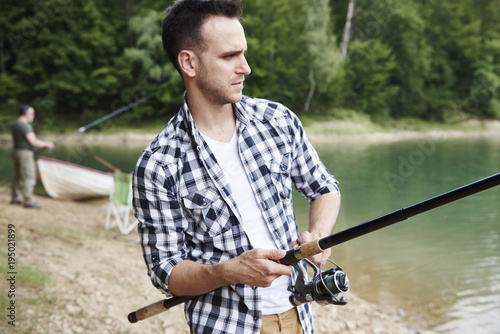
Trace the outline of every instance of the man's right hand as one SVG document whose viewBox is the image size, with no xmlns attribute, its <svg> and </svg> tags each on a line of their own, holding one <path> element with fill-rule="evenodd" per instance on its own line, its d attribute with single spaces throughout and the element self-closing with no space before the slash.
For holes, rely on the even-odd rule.
<svg viewBox="0 0 500 334">
<path fill-rule="evenodd" d="M 279 249 L 270 250 L 266 249 L 254 249 L 243 253 L 236 258 L 230 260 L 223 263 L 225 272 L 230 282 L 237 283 L 242 283 L 253 286 L 262 287 L 269 287 L 275 279 L 283 275 L 291 275 L 291 267 L 276 262 L 286 256 L 286 251 Z"/>
<path fill-rule="evenodd" d="M 54 150 L 55 148 L 55 144 L 52 142 L 47 142 L 46 144 L 46 148 L 49 150 Z"/>
<path fill-rule="evenodd" d="M 272 250 L 262 249 L 254 249 L 245 252 L 234 258 L 218 264 L 210 265 L 197 263 L 193 261 L 187 260 L 182 261 L 175 266 L 171 273 L 169 281 L 169 289 L 172 294 L 180 296 L 191 296 L 204 294 L 224 286 L 240 283 L 252 286 L 263 287 L 269 287 L 275 279 L 283 275 L 291 275 L 291 267 L 277 262 L 286 255 L 286 251 L 277 249 Z"/>
</svg>

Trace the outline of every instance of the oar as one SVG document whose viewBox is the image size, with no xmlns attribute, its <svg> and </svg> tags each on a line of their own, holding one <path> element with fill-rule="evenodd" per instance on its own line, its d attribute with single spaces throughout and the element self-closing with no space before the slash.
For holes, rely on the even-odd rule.
<svg viewBox="0 0 500 334">
<path fill-rule="evenodd" d="M 463 198 L 500 185 L 500 172 L 493 175 L 429 199 L 406 208 L 405 207 L 380 217 L 355 226 L 329 236 L 306 243 L 295 249 L 287 251 L 285 257 L 279 261 L 287 265 L 291 265 L 296 263 L 303 259 L 320 253 L 329 248 L 366 234 L 405 220 L 419 214 L 453 202 Z M 165 311 L 174 306 L 187 301 L 195 297 L 183 296 L 179 296 L 163 300 L 149 305 L 129 314 L 127 319 L 132 323 L 134 323 Z"/>
<path fill-rule="evenodd" d="M 110 169 L 114 172 L 120 172 L 120 169 L 119 169 L 107 161 L 95 154 L 94 157 L 95 159 Z"/>
<path fill-rule="evenodd" d="M 160 92 L 157 92 L 137 100 L 122 107 L 94 121 L 86 125 L 79 128 L 78 129 L 63 136 L 54 141 L 54 145 L 56 146 L 63 142 L 69 137 L 75 134 L 82 133 L 106 120 L 115 116 L 137 105 L 138 104 L 150 99 Z M 35 151 L 35 155 L 37 156 L 46 148 L 40 148 Z"/>
</svg>

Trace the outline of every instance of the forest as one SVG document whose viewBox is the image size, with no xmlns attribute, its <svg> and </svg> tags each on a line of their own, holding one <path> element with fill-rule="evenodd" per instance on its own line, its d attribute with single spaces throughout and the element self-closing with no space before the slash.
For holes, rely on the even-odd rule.
<svg viewBox="0 0 500 334">
<path fill-rule="evenodd" d="M 452 119 L 471 118 L 500 118 L 500 0 L 243 0 L 244 12 L 242 23 L 245 29 L 248 45 L 247 59 L 253 71 L 245 80 L 244 94 L 274 100 L 284 104 L 300 115 L 308 114 L 314 117 L 337 117 L 340 110 L 354 110 L 368 115 L 377 122 L 401 118 L 412 118 L 442 122 Z M 170 63 L 162 48 L 161 35 L 162 12 L 175 1 L 129 0 L 104 1 L 90 0 L 24 0 L 20 2 L 1 1 L 0 9 L 0 123 L 14 120 L 19 103 L 32 104 L 37 111 L 37 119 L 50 129 L 72 119 L 84 124 L 148 95 L 156 94 L 154 98 L 135 106 L 122 121 L 131 124 L 138 120 L 167 119 L 178 110 L 184 89 L 181 79 Z"/>
</svg>

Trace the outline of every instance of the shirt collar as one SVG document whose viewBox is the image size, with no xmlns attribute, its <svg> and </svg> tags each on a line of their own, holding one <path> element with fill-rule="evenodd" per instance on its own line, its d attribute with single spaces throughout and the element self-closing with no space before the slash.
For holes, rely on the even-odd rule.
<svg viewBox="0 0 500 334">
<path fill-rule="evenodd" d="M 182 106 L 181 106 L 184 125 L 185 125 L 185 129 L 194 144 L 199 147 L 201 142 L 202 142 L 200 138 L 200 134 L 196 127 L 196 125 L 188 107 L 187 100 L 186 92 L 185 91 L 182 101 Z"/>
<path fill-rule="evenodd" d="M 182 106 L 181 106 L 184 124 L 187 132 L 190 137 L 194 143 L 198 146 L 200 146 L 202 142 L 199 131 L 198 131 L 192 115 L 189 110 L 187 102 L 187 96 L 185 91 L 182 101 Z M 233 104 L 233 110 L 235 110 L 235 114 L 237 119 L 241 125 L 246 126 L 249 120 L 250 116 L 244 106 L 241 100 Z"/>
</svg>

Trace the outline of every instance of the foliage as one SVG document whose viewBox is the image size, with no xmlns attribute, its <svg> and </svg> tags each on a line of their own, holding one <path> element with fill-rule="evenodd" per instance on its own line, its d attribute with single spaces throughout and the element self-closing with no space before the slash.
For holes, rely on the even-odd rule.
<svg viewBox="0 0 500 334">
<path fill-rule="evenodd" d="M 463 109 L 473 114 L 478 114 L 482 112 L 484 116 L 500 118 L 500 41 L 488 41 L 485 46 L 490 52 L 483 56 L 472 64 L 473 71 L 474 75 L 471 83 L 470 94 L 468 98 L 464 101 Z"/>
<path fill-rule="evenodd" d="M 310 87 L 309 92 L 303 112 L 308 112 L 317 86 L 320 93 L 328 93 L 330 85 L 339 72 L 343 60 L 339 48 L 336 44 L 335 36 L 330 33 L 331 28 L 330 23 L 329 6 L 327 0 L 310 0 L 305 2 L 305 10 L 306 22 L 305 27 L 307 39 L 307 47 L 309 62 L 309 79 Z"/>
<path fill-rule="evenodd" d="M 301 113 L 305 110 L 314 115 L 329 115 L 336 110 L 357 109 L 378 120 L 409 117 L 444 121 L 451 114 L 496 118 L 500 116 L 500 2 L 493 0 L 376 0 L 356 3 L 348 55 L 342 60 L 338 50 L 346 18 L 348 1 L 320 0 L 244 0 L 244 24 L 248 45 L 247 58 L 252 70 L 245 83 L 245 94 L 276 100 Z M 72 2 L 63 0 L 25 1 L 18 3 L 4 1 L 0 5 L 0 100 L 1 121 L 14 117 L 18 103 L 32 103 L 38 111 L 37 120 L 44 122 L 44 127 L 57 126 L 64 120 L 88 120 L 107 113 L 147 95 L 159 92 L 156 98 L 139 105 L 120 119 L 125 123 L 147 118 L 164 118 L 177 110 L 184 88 L 180 78 L 162 50 L 161 37 L 161 12 L 175 0 L 169 0 L 159 4 L 153 0 L 104 2 L 93 0 Z"/>
<path fill-rule="evenodd" d="M 122 100 L 128 104 L 144 96 L 160 91 L 164 92 L 158 97 L 162 103 L 167 106 L 178 105 L 183 92 L 182 87 L 182 81 L 174 67 L 168 60 L 163 50 L 161 35 L 161 29 L 162 17 L 158 11 L 151 11 L 132 17 L 129 22 L 129 27 L 135 38 L 135 45 L 125 48 L 124 55 L 133 77 L 138 79 L 135 86 L 125 88 L 122 94 Z M 139 105 L 129 119 L 139 119 L 145 117 L 153 117 L 158 114 L 157 110 L 163 110 L 163 108 L 159 103 L 146 105 Z"/>
<path fill-rule="evenodd" d="M 245 12 L 243 24 L 246 30 L 248 49 L 247 58 L 252 70 L 246 81 L 246 94 L 280 101 L 295 109 L 301 108 L 304 104 L 309 87 L 308 82 L 308 67 L 307 40 L 304 30 L 305 18 L 303 14 L 303 0 L 276 0 L 271 2 L 266 0 L 255 0 L 245 2 Z"/>
<path fill-rule="evenodd" d="M 390 111 L 390 107 L 399 91 L 399 86 L 390 82 L 396 70 L 396 64 L 395 57 L 390 47 L 377 40 L 373 40 L 361 41 L 357 40 L 352 43 L 350 47 L 349 57 L 346 67 L 346 74 L 348 86 L 351 88 L 347 95 L 352 104 L 376 119 L 380 119 L 389 116 Z"/>
</svg>

